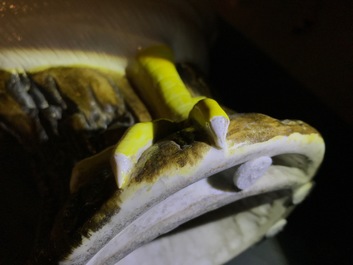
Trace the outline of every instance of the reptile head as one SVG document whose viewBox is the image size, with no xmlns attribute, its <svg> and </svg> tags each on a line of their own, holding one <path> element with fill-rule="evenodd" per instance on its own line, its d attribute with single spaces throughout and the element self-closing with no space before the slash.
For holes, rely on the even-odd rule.
<svg viewBox="0 0 353 265">
<path fill-rule="evenodd" d="M 0 20 L 7 22 L 3 32 L 7 37 L 0 40 L 0 121 L 1 135 L 9 134 L 15 138 L 29 156 L 43 201 L 44 221 L 40 223 L 39 235 L 29 264 L 141 264 L 165 264 L 172 260 L 177 264 L 211 261 L 213 265 L 224 263 L 265 237 L 273 236 L 285 225 L 287 216 L 309 193 L 313 185 L 313 178 L 322 162 L 324 151 L 324 140 L 315 129 L 302 121 L 280 120 L 258 113 L 238 113 L 212 99 L 212 94 L 197 68 L 206 71 L 211 14 L 191 1 L 134 1 L 84 1 L 47 2 L 32 4 L 19 3 L 7 8 Z"/>
</svg>

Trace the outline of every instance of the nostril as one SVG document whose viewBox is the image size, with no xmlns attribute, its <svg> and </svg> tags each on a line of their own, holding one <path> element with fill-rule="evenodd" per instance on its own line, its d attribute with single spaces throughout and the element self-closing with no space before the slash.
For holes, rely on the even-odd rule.
<svg viewBox="0 0 353 265">
<path fill-rule="evenodd" d="M 268 169 L 272 164 L 272 158 L 267 156 L 263 156 L 247 162 L 246 162 L 240 166 L 239 167 L 235 172 L 233 178 L 234 183 L 236 187 L 242 190 L 246 189 L 250 187 L 260 178 L 265 174 Z"/>
</svg>

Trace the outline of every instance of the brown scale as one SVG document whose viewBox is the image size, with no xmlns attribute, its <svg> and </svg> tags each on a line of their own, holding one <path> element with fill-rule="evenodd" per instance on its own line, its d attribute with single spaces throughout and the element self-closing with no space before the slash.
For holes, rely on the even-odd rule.
<svg viewBox="0 0 353 265">
<path fill-rule="evenodd" d="M 29 161 L 31 181 L 36 186 L 42 202 L 39 211 L 39 228 L 34 249 L 29 264 L 49 264 L 67 254 L 72 246 L 79 244 L 82 235 L 106 219 L 116 211 L 116 205 L 110 206 L 111 202 L 108 198 L 117 195 L 117 188 L 108 162 L 88 176 L 89 182 L 83 184 L 79 191 L 69 195 L 69 182 L 72 168 L 77 161 L 97 153 L 107 147 L 116 143 L 127 128 L 136 122 L 150 121 L 151 117 L 148 110 L 133 90 L 126 78 L 113 73 L 87 68 L 56 67 L 29 73 L 11 73 L 0 69 L 0 141 L 14 142 L 19 144 L 10 149 L 16 150 L 17 156 Z M 178 70 L 186 85 L 193 95 L 205 94 L 210 95 L 209 90 L 200 72 L 187 64 L 179 64 Z M 174 139 L 180 146 L 190 143 L 190 133 L 183 133 Z M 86 220 L 95 214 L 98 208 L 104 215 L 95 215 L 89 224 L 84 225 Z M 61 221 L 52 226 L 56 218 Z M 28 167 L 23 166 L 23 170 L 28 171 Z"/>
</svg>

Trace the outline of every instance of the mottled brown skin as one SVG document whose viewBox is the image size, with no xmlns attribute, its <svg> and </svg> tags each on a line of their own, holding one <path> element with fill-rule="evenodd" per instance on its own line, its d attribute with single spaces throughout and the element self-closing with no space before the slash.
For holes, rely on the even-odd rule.
<svg viewBox="0 0 353 265">
<path fill-rule="evenodd" d="M 28 102 L 28 98 L 26 84 L 22 87 L 17 88 L 15 84 L 20 80 L 18 75 L 13 75 L 9 72 L 0 70 L 0 129 L 10 133 L 20 142 L 28 142 L 33 139 L 42 134 L 38 127 L 37 110 L 33 106 L 33 102 Z M 24 91 L 23 96 L 21 92 L 19 89 Z"/>
<path fill-rule="evenodd" d="M 203 157 L 212 147 L 209 143 L 201 141 L 198 139 L 198 131 L 190 129 L 185 129 L 171 135 L 157 143 L 145 152 L 137 163 L 133 173 L 133 177 L 127 188 L 135 185 L 139 185 L 143 182 L 147 183 L 156 182 L 159 176 L 164 175 L 165 172 L 177 171 L 184 167 L 192 168 L 197 166 L 202 161 Z M 235 143 L 245 143 L 249 145 L 262 142 L 267 141 L 277 136 L 287 136 L 293 133 L 310 134 L 318 132 L 315 129 L 300 121 L 282 122 L 261 114 L 240 114 L 232 116 L 229 133 L 227 139 Z M 111 198 L 105 203 L 103 212 L 106 212 L 109 206 L 116 207 L 119 200 L 120 191 L 118 189 Z M 94 220 L 86 223 L 86 228 L 95 232 L 100 225 L 101 213 L 96 213 Z"/>
<path fill-rule="evenodd" d="M 299 133 L 304 135 L 314 133 L 318 133 L 318 131 L 309 125 L 301 121 L 293 121 L 295 120 L 287 121 L 288 120 L 281 121 L 262 114 L 254 113 L 250 113 L 246 114 L 237 114 L 233 115 L 234 122 L 231 122 L 228 131 L 227 139 L 231 139 L 236 143 L 258 143 L 266 141 L 276 136 L 288 136 L 293 133 Z"/>
<path fill-rule="evenodd" d="M 1 98 L 0 115 L 1 128 L 11 133 L 25 146 L 30 146 L 29 149 L 38 143 L 46 142 L 54 137 L 61 137 L 65 134 L 78 135 L 77 139 L 86 138 L 103 131 L 114 124 L 116 128 L 126 128 L 136 121 L 127 109 L 126 102 L 118 85 L 114 80 L 115 76 L 112 78 L 97 70 L 86 68 L 59 67 L 32 73 L 11 73 L 4 71 L 0 71 L 0 94 Z"/>
<path fill-rule="evenodd" d="M 169 136 L 161 142 L 157 143 L 144 154 L 136 165 L 130 185 L 142 182 L 152 182 L 156 181 L 156 176 L 163 175 L 164 171 L 169 171 L 171 167 L 177 170 L 185 166 L 192 167 L 196 166 L 203 159 L 203 155 L 212 147 L 211 143 L 207 142 L 207 138 L 203 138 L 201 132 L 193 129 L 185 129 Z M 262 114 L 251 113 L 247 114 L 236 114 L 232 116 L 228 132 L 227 139 L 234 144 L 244 144 L 248 145 L 267 141 L 277 136 L 288 136 L 294 133 L 307 134 L 318 133 L 314 128 L 301 121 L 281 121 Z"/>
<path fill-rule="evenodd" d="M 125 77 L 115 73 L 91 68 L 67 67 L 58 67 L 23 73 L 12 73 L 0 69 L 0 139 L 7 139 L 8 135 L 15 137 L 22 146 L 24 153 L 28 153 L 33 171 L 30 173 L 34 178 L 43 201 L 43 217 L 40 222 L 41 227 L 36 244 L 38 250 L 46 248 L 47 252 L 33 253 L 33 263 L 45 263 L 56 260 L 63 255 L 69 253 L 71 247 L 79 244 L 82 235 L 88 236 L 88 231 L 97 229 L 118 209 L 115 200 L 119 193 L 117 189 L 108 163 L 99 169 L 93 171 L 89 181 L 77 193 L 70 195 L 68 189 L 71 169 L 76 162 L 84 158 L 95 154 L 106 147 L 116 143 L 127 127 L 138 121 L 148 121 L 152 119 L 148 110 L 134 91 Z M 178 67 L 189 89 L 195 88 L 193 93 L 206 93 L 208 89 L 202 79 L 199 72 L 195 72 L 186 63 Z M 191 141 L 188 137 L 179 137 L 174 140 L 182 146 Z M 54 218 L 58 220 L 55 227 L 51 229 Z M 178 163 L 183 163 L 184 159 L 180 156 Z M 95 185 L 91 183 L 104 183 L 101 185 Z M 111 195 L 115 199 L 107 200 Z M 149 170 L 153 180 L 153 172 Z"/>
<path fill-rule="evenodd" d="M 115 186 L 114 180 L 110 184 L 102 187 L 98 185 L 88 186 L 80 193 L 69 197 L 69 181 L 73 165 L 78 161 L 103 149 L 109 144 L 113 144 L 134 121 L 134 117 L 130 114 L 124 98 L 113 78 L 121 80 L 115 76 L 111 78 L 98 70 L 74 68 L 53 68 L 34 73 L 10 73 L 6 71 L 0 71 L 0 139 L 7 141 L 9 135 L 17 139 L 29 159 L 30 171 L 24 174 L 32 176 L 43 202 L 41 207 L 40 228 L 36 244 L 39 250 L 47 245 L 53 221 L 58 211 L 64 204 L 68 205 L 65 212 L 63 235 L 75 235 L 77 229 L 82 225 L 86 218 L 90 217 L 111 194 L 108 189 Z M 66 240 L 56 241 L 54 245 L 61 244 Z M 104 133 L 113 124 L 115 128 Z M 75 215 L 68 209 L 75 209 Z M 34 261 L 39 257 L 34 253 Z M 54 250 L 53 256 L 58 256 Z"/>
<path fill-rule="evenodd" d="M 14 92 L 8 92 L 9 82 L 14 79 L 13 74 L 0 70 L 0 123 L 3 130 L 18 138 L 20 142 L 26 144 L 34 140 L 38 144 L 26 146 L 29 152 L 39 153 L 33 157 L 36 177 L 44 188 L 43 200 L 54 197 L 54 202 L 47 203 L 46 208 L 52 207 L 50 215 L 42 225 L 40 237 L 29 264 L 52 264 L 68 255 L 70 251 L 81 243 L 83 237 L 90 237 L 90 231 L 96 231 L 107 223 L 111 217 L 119 211 L 120 191 L 115 184 L 115 180 L 108 161 L 103 162 L 87 177 L 88 181 L 83 184 L 77 192 L 69 194 L 68 183 L 73 165 L 80 159 L 95 154 L 118 140 L 126 128 L 134 122 L 151 120 L 150 114 L 124 77 L 93 69 L 71 68 L 54 68 L 18 77 L 14 81 L 19 80 L 30 88 L 21 92 L 35 103 L 30 109 L 20 97 L 14 97 Z M 205 133 L 187 123 L 181 123 L 179 129 L 157 142 L 143 154 L 137 163 L 132 174 L 132 179 L 127 188 L 144 183 L 155 183 L 164 172 L 173 172 L 185 168 L 197 168 L 204 156 L 212 147 Z M 315 129 L 300 121 L 280 121 L 261 114 L 237 114 L 231 110 L 227 110 L 231 117 L 227 140 L 237 144 L 252 144 L 267 141 L 277 136 L 287 136 L 295 132 L 302 134 L 318 133 Z M 179 66 L 179 70 L 192 94 L 208 94 L 208 89 L 199 74 L 193 74 L 187 66 Z M 38 90 L 44 97 L 38 97 Z"/>
<path fill-rule="evenodd" d="M 197 131 L 193 130 L 182 130 L 157 143 L 145 153 L 143 155 L 136 165 L 130 185 L 134 185 L 135 183 L 146 182 L 153 182 L 157 180 L 157 177 L 163 174 L 163 172 L 170 172 L 172 169 L 176 171 L 184 167 L 195 167 L 202 159 L 202 155 L 208 150 L 210 146 L 203 142 L 195 141 Z"/>
</svg>

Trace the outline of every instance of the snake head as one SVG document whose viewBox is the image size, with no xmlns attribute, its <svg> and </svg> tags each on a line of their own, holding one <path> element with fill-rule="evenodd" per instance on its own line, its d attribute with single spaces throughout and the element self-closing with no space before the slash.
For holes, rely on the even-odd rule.
<svg viewBox="0 0 353 265">
<path fill-rule="evenodd" d="M 137 6 L 125 3 L 124 12 L 116 18 L 120 23 L 102 22 L 102 9 L 110 13 L 118 12 L 107 0 L 99 8 L 94 4 L 84 8 L 86 15 L 103 27 L 90 24 L 87 34 L 72 35 L 76 39 L 65 49 L 48 48 L 40 41 L 33 53 L 20 46 L 1 48 L 1 60 L 5 62 L 0 73 L 0 127 L 3 133 L 9 133 L 21 143 L 33 162 L 45 209 L 51 209 L 40 228 L 30 264 L 169 264 L 171 259 L 176 264 L 184 264 L 196 258 L 199 265 L 212 260 L 212 264 L 220 264 L 239 254 L 260 240 L 275 235 L 286 223 L 287 216 L 310 192 L 314 184 L 313 179 L 323 160 L 325 145 L 323 139 L 317 130 L 304 122 L 295 120 L 279 120 L 260 113 L 238 113 L 216 101 L 201 75 L 189 61 L 203 64 L 205 55 L 205 35 L 201 28 L 193 5 L 172 5 L 162 1 L 154 1 L 155 5 L 146 5 L 146 1 L 136 1 Z M 51 18 L 45 30 L 59 29 L 52 40 L 59 45 L 59 37 L 77 30 L 81 17 L 54 3 L 42 8 L 50 14 L 55 9 L 67 11 L 67 17 L 74 25 L 66 31 Z M 24 14 L 23 20 L 31 22 L 18 30 L 27 41 L 33 25 L 40 24 L 37 20 Z M 162 20 L 170 29 L 177 24 L 181 30 L 180 35 L 161 30 Z M 73 49 L 79 36 L 85 37 L 84 47 Z M 128 15 L 137 13 L 146 18 L 144 23 Z M 90 42 L 93 33 L 107 38 Z M 117 40 L 125 40 L 115 51 L 109 43 L 118 44 Z M 161 15 L 159 7 L 165 8 L 167 15 Z M 32 41 L 40 39 L 34 32 Z M 14 67 L 17 62 L 22 66 L 20 70 Z M 14 22 L 14 17 L 9 16 L 10 24 Z"/>
<path fill-rule="evenodd" d="M 265 115 L 256 113 L 237 113 L 222 106 L 208 97 L 193 97 L 170 57 L 163 63 L 163 71 L 150 73 L 150 69 L 159 69 L 162 56 L 156 55 L 160 48 L 154 48 L 149 66 L 143 65 L 128 77 L 129 83 L 135 90 L 151 116 L 151 121 L 138 122 L 127 128 L 115 145 L 77 163 L 72 172 L 69 196 L 56 219 L 48 245 L 44 249 L 40 258 L 45 260 L 54 259 L 63 264 L 89 264 L 114 263 L 123 264 L 140 263 L 151 253 L 171 245 L 176 246 L 158 260 L 174 256 L 182 256 L 190 247 L 187 242 L 199 245 L 203 256 L 201 263 L 209 259 L 209 251 L 220 251 L 224 246 L 224 236 L 231 234 L 226 253 L 213 262 L 220 264 L 237 255 L 261 239 L 275 235 L 286 223 L 286 217 L 311 191 L 314 177 L 322 161 L 324 153 L 324 143 L 320 134 L 311 126 L 301 121 L 287 120 L 280 121 Z M 176 108 L 169 104 L 169 97 L 180 97 Z M 220 117 L 222 122 L 211 123 L 215 117 Z M 162 53 L 171 52 L 168 48 L 162 46 Z M 213 241 L 206 240 L 211 234 L 216 236 Z M 157 262 L 152 256 L 148 262 Z M 144 97 L 145 91 L 152 91 Z M 156 110 L 153 106 L 159 103 Z"/>
</svg>

